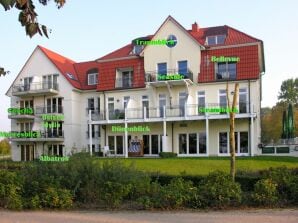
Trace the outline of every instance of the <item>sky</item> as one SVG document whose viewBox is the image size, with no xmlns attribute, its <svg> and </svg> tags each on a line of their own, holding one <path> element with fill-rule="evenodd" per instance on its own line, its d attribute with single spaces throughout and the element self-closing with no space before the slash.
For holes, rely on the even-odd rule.
<svg viewBox="0 0 298 223">
<path fill-rule="evenodd" d="M 59 10 L 56 8 L 53 0 L 45 7 L 39 4 L 37 0 L 33 0 L 36 4 L 38 16 L 38 22 L 47 25 L 52 31 L 49 39 L 36 35 L 31 39 L 25 34 L 25 30 L 18 21 L 18 10 L 5 11 L 0 5 L 0 66 L 4 67 L 11 72 L 8 76 L 0 77 L 0 131 L 10 131 L 10 121 L 7 117 L 7 110 L 10 106 L 10 98 L 4 95 L 37 45 L 43 46 L 78 62 L 94 60 L 131 42 L 132 39 L 154 33 L 169 15 L 175 18 L 185 29 L 190 29 L 192 23 L 197 22 L 200 27 L 206 27 L 228 25 L 264 41 L 266 73 L 263 77 L 263 92 L 262 107 L 275 105 L 282 80 L 298 77 L 296 57 L 298 50 L 298 0 L 252 0 L 248 1 L 230 0 L 210 0 L 206 1 L 196 0 L 153 0 L 149 1 L 131 0 L 122 1 L 118 0 L 100 1 L 96 0 L 80 1 L 67 1 L 64 7 Z"/>
</svg>

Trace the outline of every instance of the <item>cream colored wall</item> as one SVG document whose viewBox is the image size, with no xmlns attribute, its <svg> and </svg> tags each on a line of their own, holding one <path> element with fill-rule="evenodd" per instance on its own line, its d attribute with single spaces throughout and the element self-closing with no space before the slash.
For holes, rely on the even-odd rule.
<svg viewBox="0 0 298 223">
<path fill-rule="evenodd" d="M 145 71 L 153 71 L 157 70 L 157 63 L 167 62 L 167 69 L 178 69 L 177 61 L 184 60 L 188 60 L 188 66 L 192 71 L 194 76 L 194 80 L 197 80 L 197 75 L 200 71 L 200 65 L 201 57 L 200 48 L 197 42 L 190 37 L 187 33 L 170 20 L 167 21 L 155 35 L 153 40 L 162 39 L 166 39 L 171 33 L 177 37 L 177 43 L 175 47 L 170 48 L 165 45 L 147 45 L 144 50 L 144 65 Z"/>
</svg>

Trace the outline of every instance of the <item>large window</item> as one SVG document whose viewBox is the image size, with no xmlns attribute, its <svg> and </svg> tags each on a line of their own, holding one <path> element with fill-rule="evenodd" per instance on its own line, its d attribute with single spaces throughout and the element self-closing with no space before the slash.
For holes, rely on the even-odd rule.
<svg viewBox="0 0 298 223">
<path fill-rule="evenodd" d="M 248 154 L 248 132 L 235 132 L 235 150 L 236 154 Z M 229 133 L 227 132 L 220 132 L 219 135 L 219 154 L 227 154 L 229 151 L 230 153 L 229 147 L 230 143 L 229 138 Z"/>
<path fill-rule="evenodd" d="M 91 69 L 87 71 L 88 79 L 88 85 L 96 85 L 98 82 L 98 69 L 96 68 L 92 68 L 94 69 Z"/>
<path fill-rule="evenodd" d="M 200 154 L 205 154 L 207 153 L 206 142 L 206 133 L 204 132 L 200 132 L 202 133 L 191 133 L 179 134 L 178 140 L 180 141 L 178 142 L 179 148 L 179 154 L 191 155 Z"/>
<path fill-rule="evenodd" d="M 211 45 L 224 44 L 226 36 L 224 35 L 218 35 L 216 36 L 208 36 L 206 39 L 206 41 L 207 45 Z"/>
<path fill-rule="evenodd" d="M 227 63 L 215 63 L 216 69 L 215 67 L 216 73 L 216 80 L 234 80 L 236 79 L 237 71 L 236 67 L 236 63 L 229 62 L 231 63 L 225 62 Z"/>
<path fill-rule="evenodd" d="M 183 117 L 184 116 L 186 111 L 185 108 L 186 110 L 186 105 L 188 94 L 185 92 L 179 92 L 179 109 L 180 113 L 179 111 L 181 117 Z"/>
<path fill-rule="evenodd" d="M 115 87 L 118 88 L 129 88 L 133 87 L 133 69 L 131 68 L 121 68 L 117 69 L 117 75 L 115 83 Z"/>
<path fill-rule="evenodd" d="M 158 155 L 162 150 L 162 135 L 143 135 L 144 153 L 146 155 Z"/>
</svg>

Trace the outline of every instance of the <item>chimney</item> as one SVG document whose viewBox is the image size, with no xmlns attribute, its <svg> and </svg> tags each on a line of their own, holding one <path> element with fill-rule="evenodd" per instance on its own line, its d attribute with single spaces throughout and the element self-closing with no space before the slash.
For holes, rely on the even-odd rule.
<svg viewBox="0 0 298 223">
<path fill-rule="evenodd" d="M 199 31 L 199 27 L 197 23 L 195 22 L 196 23 L 192 24 L 192 32 L 198 32 Z"/>
</svg>

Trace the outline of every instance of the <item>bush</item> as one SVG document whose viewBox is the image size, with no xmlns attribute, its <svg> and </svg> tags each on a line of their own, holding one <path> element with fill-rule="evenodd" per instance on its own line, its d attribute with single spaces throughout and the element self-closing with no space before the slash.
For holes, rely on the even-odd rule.
<svg viewBox="0 0 298 223">
<path fill-rule="evenodd" d="M 6 171 L 1 171 L 0 169 L 0 207 L 2 207 L 12 209 L 18 209 L 16 210 L 22 209 L 23 205 L 22 204 L 21 189 L 22 191 L 22 184 L 20 180 L 18 175 L 15 173 L 10 172 Z"/>
<path fill-rule="evenodd" d="M 137 196 L 138 197 L 142 195 L 147 194 L 150 189 L 150 178 L 144 173 L 137 170 L 133 165 L 129 166 L 125 166 L 122 162 L 114 161 L 103 163 L 102 167 L 100 171 L 97 183 L 99 189 L 99 193 L 101 196 L 101 200 L 104 201 L 107 206 L 112 207 L 117 207 L 121 204 L 123 200 L 127 199 L 132 200 L 137 200 Z"/>
<path fill-rule="evenodd" d="M 264 179 L 270 179 L 277 185 L 278 195 L 281 202 L 286 203 L 296 203 L 297 201 L 297 190 L 298 184 L 297 186 L 298 178 L 298 174 L 293 170 L 289 169 L 285 167 L 281 167 L 279 168 L 271 168 L 268 170 L 263 172 L 262 174 Z"/>
<path fill-rule="evenodd" d="M 258 205 L 270 206 L 274 206 L 278 200 L 277 188 L 277 184 L 271 179 L 262 179 L 255 184 L 254 191 L 252 195 L 252 198 L 254 202 Z"/>
<path fill-rule="evenodd" d="M 160 152 L 159 155 L 161 158 L 170 158 L 177 157 L 177 154 L 172 152 Z"/>
<path fill-rule="evenodd" d="M 199 193 L 198 198 L 198 204 L 202 207 L 215 207 L 220 208 L 230 206 L 234 206 L 240 204 L 242 196 L 241 188 L 239 183 L 233 182 L 231 177 L 224 172 L 216 171 L 217 172 L 210 173 L 201 183 L 198 188 Z"/>
<path fill-rule="evenodd" d="M 46 188 L 44 193 L 41 194 L 41 202 L 43 207 L 52 208 L 68 208 L 72 207 L 73 202 L 72 201 L 72 196 L 70 191 L 65 189 L 56 188 L 48 187 L 50 188 Z"/>
</svg>

